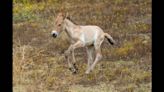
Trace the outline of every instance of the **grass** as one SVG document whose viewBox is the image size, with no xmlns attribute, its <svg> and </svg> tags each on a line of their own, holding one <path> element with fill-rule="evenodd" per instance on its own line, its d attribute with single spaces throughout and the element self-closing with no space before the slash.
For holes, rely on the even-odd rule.
<svg viewBox="0 0 164 92">
<path fill-rule="evenodd" d="M 119 0 L 64 0 L 13 0 L 13 91 L 16 92 L 84 92 L 150 92 L 151 90 L 151 32 L 151 0 L 132 0 L 134 1 Z M 63 11 L 68 12 L 72 20 L 74 20 L 77 24 L 86 25 L 91 24 L 100 26 L 105 32 L 110 33 L 117 43 L 115 46 L 110 46 L 107 40 L 104 41 L 102 48 L 103 60 L 99 62 L 96 66 L 94 71 L 90 75 L 85 75 L 85 71 L 87 66 L 86 57 L 86 52 L 84 48 L 76 49 L 75 53 L 79 70 L 78 74 L 74 75 L 68 70 L 68 66 L 66 61 L 62 53 L 68 48 L 69 44 L 68 38 L 64 32 L 56 39 L 51 38 L 50 34 L 53 27 L 54 18 L 59 11 Z"/>
</svg>

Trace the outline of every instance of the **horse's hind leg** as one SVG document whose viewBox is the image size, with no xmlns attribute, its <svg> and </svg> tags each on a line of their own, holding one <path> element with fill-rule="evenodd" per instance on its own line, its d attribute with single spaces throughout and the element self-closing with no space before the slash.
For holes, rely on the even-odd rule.
<svg viewBox="0 0 164 92">
<path fill-rule="evenodd" d="M 93 63 L 87 70 L 85 73 L 87 74 L 91 73 L 89 72 L 92 71 L 99 60 L 100 61 L 102 59 L 101 48 L 100 47 L 103 41 L 103 39 L 99 39 L 94 45 L 96 53 L 96 55 L 95 59 Z"/>
<path fill-rule="evenodd" d="M 88 62 L 87 68 L 88 70 L 91 66 L 93 62 L 93 53 L 94 47 L 93 46 L 89 46 L 85 49 L 87 49 L 87 54 L 88 58 L 87 56 L 88 60 L 87 62 Z"/>
<path fill-rule="evenodd" d="M 96 49 L 96 56 L 95 60 L 91 66 L 89 67 L 85 73 L 87 74 L 91 73 L 89 72 L 92 71 L 99 60 L 100 61 L 102 58 L 102 56 L 100 48 Z"/>
</svg>

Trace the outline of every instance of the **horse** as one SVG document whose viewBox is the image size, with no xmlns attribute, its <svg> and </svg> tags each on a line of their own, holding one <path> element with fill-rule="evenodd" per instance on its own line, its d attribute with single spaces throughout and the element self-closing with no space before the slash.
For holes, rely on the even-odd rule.
<svg viewBox="0 0 164 92">
<path fill-rule="evenodd" d="M 78 67 L 77 69 L 76 62 L 74 54 L 74 50 L 81 47 L 85 47 L 86 48 L 88 57 L 87 62 L 87 71 L 86 69 L 85 74 L 89 74 L 94 68 L 97 63 L 98 62 L 102 59 L 101 46 L 101 45 L 105 37 L 108 40 L 111 45 L 113 45 L 115 44 L 115 40 L 107 33 L 103 32 L 103 31 L 99 26 L 93 25 L 78 25 L 72 22 L 66 13 L 61 12 L 59 13 L 58 13 L 56 18 L 55 19 L 54 28 L 51 33 L 52 37 L 56 38 L 64 31 L 65 31 L 69 38 L 71 43 L 69 47 L 64 53 L 65 57 L 67 60 L 69 68 L 72 72 L 73 73 L 77 73 Z M 95 49 L 95 57 L 93 60 L 93 52 Z M 70 54 L 72 58 L 72 60 L 71 62 L 69 58 Z"/>
</svg>

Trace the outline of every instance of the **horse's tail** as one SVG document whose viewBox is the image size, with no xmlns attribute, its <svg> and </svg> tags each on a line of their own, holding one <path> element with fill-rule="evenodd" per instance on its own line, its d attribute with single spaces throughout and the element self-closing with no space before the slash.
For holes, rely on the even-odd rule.
<svg viewBox="0 0 164 92">
<path fill-rule="evenodd" d="M 108 42 L 112 45 L 116 44 L 115 43 L 114 39 L 111 37 L 112 36 L 107 33 L 104 33 L 105 38 L 107 38 Z"/>
</svg>

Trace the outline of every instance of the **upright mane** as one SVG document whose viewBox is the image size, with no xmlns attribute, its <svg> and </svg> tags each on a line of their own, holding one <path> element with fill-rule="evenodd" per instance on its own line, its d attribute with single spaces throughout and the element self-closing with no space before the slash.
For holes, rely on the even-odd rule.
<svg viewBox="0 0 164 92">
<path fill-rule="evenodd" d="M 66 19 L 70 20 L 70 21 L 76 25 L 78 24 L 74 22 L 70 17 L 66 17 Z"/>
</svg>

